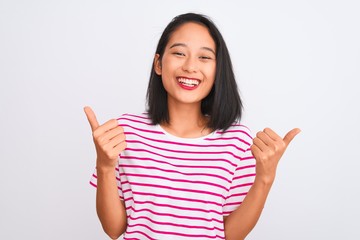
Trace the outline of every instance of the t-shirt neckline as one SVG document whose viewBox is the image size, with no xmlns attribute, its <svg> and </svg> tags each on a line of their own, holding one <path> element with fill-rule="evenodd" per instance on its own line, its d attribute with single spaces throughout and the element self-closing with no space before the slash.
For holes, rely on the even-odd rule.
<svg viewBox="0 0 360 240">
<path fill-rule="evenodd" d="M 204 136 L 193 138 L 189 138 L 179 137 L 172 134 L 168 132 L 159 124 L 158 123 L 155 127 L 160 131 L 162 132 L 170 139 L 177 142 L 184 142 L 191 143 L 203 141 L 205 139 L 210 137 L 214 135 L 216 131 L 212 131 L 212 132 Z"/>
</svg>

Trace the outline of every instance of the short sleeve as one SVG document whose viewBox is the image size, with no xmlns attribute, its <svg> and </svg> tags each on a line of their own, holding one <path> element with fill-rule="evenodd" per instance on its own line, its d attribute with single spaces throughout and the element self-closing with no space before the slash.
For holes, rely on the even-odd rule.
<svg viewBox="0 0 360 240">
<path fill-rule="evenodd" d="M 235 169 L 231 184 L 228 191 L 223 208 L 223 215 L 227 216 L 241 205 L 247 194 L 254 182 L 256 173 L 255 170 L 256 163 L 255 159 L 252 154 L 250 147 L 252 143 L 252 139 L 250 131 L 246 128 L 247 129 L 241 136 L 241 142 L 239 145 L 241 146 L 241 150 L 239 153 L 240 157 L 240 161 Z"/>
<path fill-rule="evenodd" d="M 118 166 L 116 169 L 115 167 L 115 174 L 114 178 L 115 177 L 117 181 L 117 186 L 120 199 L 123 200 L 123 195 L 121 183 L 120 178 L 120 170 Z M 90 184 L 95 187 L 97 187 L 97 174 L 96 169 L 95 169 L 92 175 L 90 180 Z"/>
</svg>

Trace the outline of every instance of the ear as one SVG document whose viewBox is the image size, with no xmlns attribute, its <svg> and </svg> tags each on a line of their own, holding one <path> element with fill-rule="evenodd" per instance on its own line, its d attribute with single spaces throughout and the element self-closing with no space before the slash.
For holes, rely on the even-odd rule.
<svg viewBox="0 0 360 240">
<path fill-rule="evenodd" d="M 161 61 L 160 56 L 159 54 L 155 54 L 154 61 L 154 69 L 157 75 L 161 75 L 162 72 L 161 67 Z"/>
</svg>

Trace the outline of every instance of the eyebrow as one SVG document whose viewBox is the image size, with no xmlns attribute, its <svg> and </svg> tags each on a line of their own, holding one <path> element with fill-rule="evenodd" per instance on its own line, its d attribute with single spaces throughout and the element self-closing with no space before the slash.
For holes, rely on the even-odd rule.
<svg viewBox="0 0 360 240">
<path fill-rule="evenodd" d="M 170 49 L 174 47 L 180 46 L 185 47 L 187 47 L 187 45 L 183 43 L 174 43 L 174 44 L 170 46 Z M 216 56 L 216 54 L 214 50 L 212 48 L 208 47 L 202 47 L 200 48 L 211 52 Z"/>
</svg>

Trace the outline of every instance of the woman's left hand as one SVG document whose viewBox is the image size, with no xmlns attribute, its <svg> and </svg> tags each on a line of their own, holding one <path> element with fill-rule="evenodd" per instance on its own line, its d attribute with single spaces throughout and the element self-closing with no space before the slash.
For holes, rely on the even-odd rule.
<svg viewBox="0 0 360 240">
<path fill-rule="evenodd" d="M 256 160 L 256 180 L 262 182 L 266 184 L 272 184 L 275 178 L 276 173 L 276 169 L 279 161 L 286 149 L 289 144 L 293 139 L 301 130 L 297 128 L 293 129 L 286 134 L 284 138 L 282 138 L 271 129 L 266 127 L 263 131 L 258 132 L 253 140 L 253 145 L 251 146 L 251 150 Z"/>
</svg>

